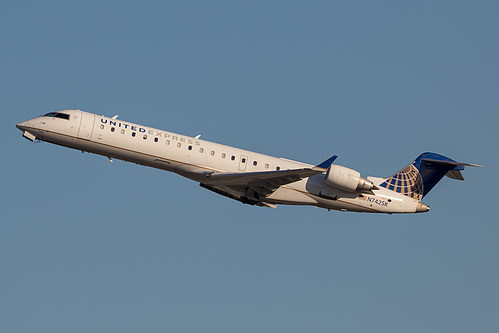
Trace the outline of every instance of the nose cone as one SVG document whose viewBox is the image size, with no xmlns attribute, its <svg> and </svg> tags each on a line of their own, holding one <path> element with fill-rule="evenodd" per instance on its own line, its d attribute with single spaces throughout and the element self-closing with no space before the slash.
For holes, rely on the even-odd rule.
<svg viewBox="0 0 499 333">
<path fill-rule="evenodd" d="M 421 202 L 418 202 L 417 208 L 416 209 L 416 213 L 427 212 L 430 210 L 430 207 L 427 205 Z"/>
<path fill-rule="evenodd" d="M 26 129 L 27 125 L 27 121 L 23 121 L 25 122 L 21 122 L 16 125 L 16 126 L 19 130 L 24 131 Z"/>
</svg>

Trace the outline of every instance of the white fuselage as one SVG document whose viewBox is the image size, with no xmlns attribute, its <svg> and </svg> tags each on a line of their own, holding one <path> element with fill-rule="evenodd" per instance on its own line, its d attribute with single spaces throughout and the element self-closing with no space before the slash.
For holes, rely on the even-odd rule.
<svg viewBox="0 0 499 333">
<path fill-rule="evenodd" d="M 173 172 L 198 182 L 209 185 L 211 181 L 205 174 L 215 172 L 251 172 L 311 168 L 313 165 L 270 156 L 215 143 L 191 137 L 86 112 L 78 110 L 64 110 L 70 117 L 66 119 L 44 116 L 28 120 L 17 125 L 29 139 L 36 139 L 84 151 Z M 416 213 L 419 201 L 384 188 L 377 189 L 369 193 L 347 192 L 324 183 L 325 174 L 321 173 L 280 187 L 260 201 L 271 204 L 310 205 L 328 209 L 363 212 L 398 213 Z M 384 179 L 368 177 L 377 186 Z"/>
</svg>

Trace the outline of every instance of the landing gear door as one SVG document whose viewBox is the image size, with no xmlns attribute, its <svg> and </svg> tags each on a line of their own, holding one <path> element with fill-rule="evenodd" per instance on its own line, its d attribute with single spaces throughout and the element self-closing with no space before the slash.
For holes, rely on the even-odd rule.
<svg viewBox="0 0 499 333">
<path fill-rule="evenodd" d="M 85 112 L 81 112 L 81 120 L 78 135 L 78 137 L 83 139 L 90 140 L 92 135 L 94 125 L 95 121 L 95 115 L 90 113 Z"/>
</svg>

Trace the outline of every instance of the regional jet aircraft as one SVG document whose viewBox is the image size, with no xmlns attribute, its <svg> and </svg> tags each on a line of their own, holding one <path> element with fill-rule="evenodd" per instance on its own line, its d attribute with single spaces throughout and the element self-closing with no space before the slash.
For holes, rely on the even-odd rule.
<svg viewBox="0 0 499 333">
<path fill-rule="evenodd" d="M 441 155 L 433 153 L 423 153 L 406 167 L 388 178 L 362 177 L 359 172 L 333 163 L 337 156 L 333 156 L 316 165 L 312 165 L 282 158 L 278 158 L 203 140 L 199 136 L 191 137 L 120 120 L 115 116 L 110 118 L 78 110 L 62 110 L 49 113 L 17 124 L 17 128 L 23 132 L 23 136 L 31 141 L 39 140 L 108 157 L 110 161 L 118 159 L 173 172 L 200 183 L 203 188 L 246 204 L 276 208 L 276 204 L 293 205 L 308 205 L 333 210 L 378 213 L 412 213 L 427 212 L 430 208 L 421 201 L 444 176 L 454 179 L 464 180 L 461 173 L 465 166 L 479 166 L 472 164 L 460 163 Z"/>
</svg>

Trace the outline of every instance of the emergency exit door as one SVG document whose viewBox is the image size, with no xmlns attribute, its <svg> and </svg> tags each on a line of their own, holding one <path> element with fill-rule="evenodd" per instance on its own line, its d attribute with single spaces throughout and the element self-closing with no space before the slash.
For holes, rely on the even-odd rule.
<svg viewBox="0 0 499 333">
<path fill-rule="evenodd" d="M 241 155 L 240 157 L 239 166 L 239 170 L 241 171 L 245 171 L 246 169 L 247 162 L 248 160 L 247 156 Z"/>
</svg>

